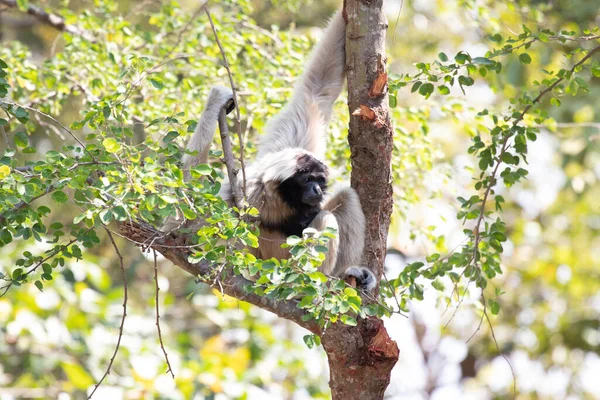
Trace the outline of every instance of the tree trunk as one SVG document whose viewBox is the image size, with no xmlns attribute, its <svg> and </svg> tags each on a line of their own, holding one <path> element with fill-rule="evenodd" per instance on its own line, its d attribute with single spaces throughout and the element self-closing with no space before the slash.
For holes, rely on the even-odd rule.
<svg viewBox="0 0 600 400">
<path fill-rule="evenodd" d="M 351 184 L 358 192 L 367 223 L 363 263 L 371 267 L 380 278 L 383 272 L 386 249 L 386 243 L 393 203 L 391 179 L 391 154 L 393 146 L 393 130 L 389 119 L 385 46 L 387 22 L 383 8 L 383 0 L 344 0 L 344 17 L 347 23 L 346 56 L 348 87 L 348 103 L 351 116 L 349 134 L 352 168 Z M 357 328 L 335 323 L 322 337 L 322 342 L 328 357 L 330 372 L 330 385 L 333 400 L 359 400 L 382 399 L 390 380 L 391 371 L 398 359 L 399 351 L 395 342 L 391 340 L 381 320 L 374 317 L 359 321 Z"/>
</svg>

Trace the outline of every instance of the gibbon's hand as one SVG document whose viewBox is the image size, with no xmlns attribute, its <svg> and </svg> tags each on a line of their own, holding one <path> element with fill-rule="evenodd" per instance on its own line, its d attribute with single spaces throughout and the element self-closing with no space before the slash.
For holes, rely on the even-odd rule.
<svg viewBox="0 0 600 400">
<path fill-rule="evenodd" d="M 211 88 L 207 102 L 207 110 L 213 107 L 220 112 L 221 109 L 225 108 L 227 114 L 231 113 L 235 108 L 235 104 L 232 90 L 228 87 L 220 86 L 216 86 Z"/>
<path fill-rule="evenodd" d="M 235 111 L 235 102 L 233 98 L 234 97 L 232 97 L 225 106 L 226 108 L 226 113 L 227 115 L 231 113 L 234 109 Z"/>
</svg>

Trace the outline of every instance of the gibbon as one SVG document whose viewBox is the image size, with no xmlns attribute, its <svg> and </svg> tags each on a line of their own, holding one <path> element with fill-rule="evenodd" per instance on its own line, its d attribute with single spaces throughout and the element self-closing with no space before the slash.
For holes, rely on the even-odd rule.
<svg viewBox="0 0 600 400">
<path fill-rule="evenodd" d="M 356 191 L 348 186 L 328 194 L 329 169 L 322 161 L 325 149 L 325 128 L 331 117 L 333 104 L 342 90 L 345 76 L 345 21 L 339 11 L 332 19 L 311 57 L 290 101 L 276 117 L 267 125 L 265 134 L 259 142 L 256 161 L 246 168 L 247 203 L 259 210 L 259 226 L 260 232 L 258 249 L 249 249 L 256 257 L 263 259 L 275 258 L 284 260 L 290 256 L 288 250 L 280 247 L 290 235 L 302 236 L 303 229 L 310 227 L 320 230 L 330 227 L 337 230 L 337 237 L 328 241 L 328 252 L 320 270 L 325 274 L 337 277 L 351 276 L 355 278 L 360 289 L 372 290 L 376 284 L 376 278 L 370 269 L 358 266 L 362 255 L 364 244 L 365 219 Z M 190 151 L 197 150 L 197 155 L 184 155 L 182 167 L 188 180 L 190 176 L 190 169 L 198 164 L 207 162 L 209 148 L 212 142 L 220 111 L 225 107 L 232 111 L 233 99 L 231 89 L 222 87 L 213 87 L 210 92 L 206 106 L 188 146 Z M 231 187 L 226 181 L 222 186 L 220 196 L 232 205 Z M 168 221 L 163 230 L 176 226 L 173 221 Z"/>
</svg>

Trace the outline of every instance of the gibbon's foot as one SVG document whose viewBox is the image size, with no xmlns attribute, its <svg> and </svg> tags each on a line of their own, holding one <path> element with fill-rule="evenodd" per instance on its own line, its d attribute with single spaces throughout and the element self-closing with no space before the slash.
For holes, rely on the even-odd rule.
<svg viewBox="0 0 600 400">
<path fill-rule="evenodd" d="M 375 288 L 377 280 L 375 276 L 371 270 L 367 268 L 354 266 L 347 269 L 345 275 L 352 277 L 356 280 L 357 288 L 367 291 L 371 291 Z"/>
</svg>

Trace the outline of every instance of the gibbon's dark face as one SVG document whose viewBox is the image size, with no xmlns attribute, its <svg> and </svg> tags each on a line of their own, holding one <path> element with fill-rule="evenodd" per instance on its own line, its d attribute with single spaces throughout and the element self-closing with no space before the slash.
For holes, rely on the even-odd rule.
<svg viewBox="0 0 600 400">
<path fill-rule="evenodd" d="M 324 193 L 327 188 L 327 179 L 328 175 L 327 166 L 312 156 L 306 154 L 298 158 L 296 171 L 293 176 L 282 182 L 278 187 L 279 192 L 285 202 L 294 209 L 301 210 L 311 208 L 318 208 L 323 199 Z"/>
</svg>

